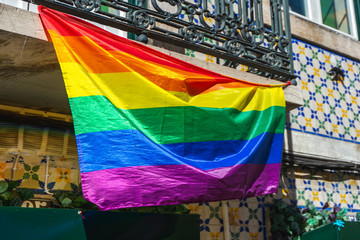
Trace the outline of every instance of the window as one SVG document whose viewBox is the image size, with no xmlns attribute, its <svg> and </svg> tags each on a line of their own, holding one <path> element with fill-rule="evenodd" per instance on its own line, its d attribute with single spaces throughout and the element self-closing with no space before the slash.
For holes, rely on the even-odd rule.
<svg viewBox="0 0 360 240">
<path fill-rule="evenodd" d="M 302 15 L 319 24 L 322 24 L 354 37 L 358 39 L 358 34 L 356 20 L 356 14 L 354 6 L 354 0 L 289 0 L 289 4 L 291 11 Z M 358 2 L 355 0 L 355 4 Z"/>
<path fill-rule="evenodd" d="M 297 13 L 302 15 L 307 16 L 306 11 L 306 1 L 304 0 L 289 0 L 290 10 Z"/>
<path fill-rule="evenodd" d="M 321 0 L 321 4 L 322 20 L 324 24 L 341 31 L 350 34 L 349 24 L 348 11 L 346 4 L 347 0 Z"/>
</svg>

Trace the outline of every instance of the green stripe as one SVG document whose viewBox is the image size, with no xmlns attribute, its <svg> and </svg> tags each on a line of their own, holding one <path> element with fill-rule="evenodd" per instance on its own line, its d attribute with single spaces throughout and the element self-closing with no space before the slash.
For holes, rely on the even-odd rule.
<svg viewBox="0 0 360 240">
<path fill-rule="evenodd" d="M 124 110 L 117 108 L 104 96 L 90 96 L 88 97 L 79 97 L 70 99 L 71 106 L 74 119 L 75 131 L 77 135 L 91 132 L 95 132 L 130 129 L 137 129 L 158 144 L 163 144 L 187 142 L 217 141 L 222 140 L 249 140 L 265 132 L 274 133 L 283 133 L 285 124 L 285 107 L 274 106 L 262 111 L 253 111 L 241 112 L 232 108 L 225 108 L 221 109 L 213 108 L 188 107 L 175 107 L 153 108 Z"/>
</svg>

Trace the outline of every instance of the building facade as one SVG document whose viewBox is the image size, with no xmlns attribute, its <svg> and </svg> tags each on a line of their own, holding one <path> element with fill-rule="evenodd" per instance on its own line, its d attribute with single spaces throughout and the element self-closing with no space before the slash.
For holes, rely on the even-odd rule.
<svg viewBox="0 0 360 240">
<path fill-rule="evenodd" d="M 359 197 L 360 189 L 360 176 L 358 172 L 360 161 L 360 59 L 360 47 L 358 29 L 359 4 L 357 0 L 304 1 L 290 1 L 290 16 L 294 73 L 297 77 L 297 86 L 286 86 L 287 115 L 283 163 L 278 193 L 254 198 L 215 202 L 190 204 L 186 206 L 193 214 L 199 214 L 201 219 L 200 237 L 204 240 L 243 239 L 256 240 L 269 239 L 270 233 L 269 206 L 275 198 L 304 208 L 305 200 L 309 200 L 320 209 L 327 201 L 331 207 L 336 206 L 347 209 L 350 218 L 355 219 L 360 209 Z M 36 5 L 23 1 L 5 1 L 5 4 L 0 3 L 0 67 L 2 88 L 0 92 L 0 178 L 19 181 L 21 187 L 35 189 L 40 197 L 57 190 L 69 191 L 80 183 L 80 176 L 71 115 L 60 71 L 52 45 L 47 40 L 36 12 Z M 186 48 L 176 48 L 157 41 L 150 41 L 153 47 L 181 59 L 222 74 L 257 83 L 279 83 L 277 81 L 249 72 L 249 67 L 241 64 L 235 68 L 223 66 L 225 61 L 211 55 Z M 269 1 L 263 0 L 265 24 L 271 22 L 271 17 L 268 13 Z M 117 34 L 127 36 L 126 32 L 102 26 Z M 334 67 L 342 71 L 338 75 L 331 73 Z M 208 0 L 208 4 L 215 9 L 216 1 Z M 24 206 L 34 206 L 34 203 L 28 202 Z M 187 18 L 186 13 L 178 18 Z"/>
</svg>

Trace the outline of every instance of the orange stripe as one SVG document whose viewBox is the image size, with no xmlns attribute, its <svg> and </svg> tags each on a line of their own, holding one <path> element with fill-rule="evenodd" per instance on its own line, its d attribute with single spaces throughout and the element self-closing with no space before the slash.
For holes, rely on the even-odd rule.
<svg viewBox="0 0 360 240">
<path fill-rule="evenodd" d="M 191 96 L 203 93 L 214 91 L 225 88 L 234 88 L 251 87 L 255 85 L 245 82 L 235 81 L 231 78 L 225 77 L 215 79 L 206 75 L 185 71 L 175 68 L 144 60 L 123 52 L 117 51 L 106 51 L 86 37 L 73 37 L 75 36 L 62 37 L 51 31 L 52 40 L 56 43 L 56 50 L 58 54 L 59 61 L 63 63 L 70 62 L 81 64 L 88 73 L 105 73 L 128 72 L 135 72 L 148 79 L 165 90 L 169 91 L 188 92 Z"/>
<path fill-rule="evenodd" d="M 114 51 L 106 51 L 93 42 L 88 38 L 83 36 L 79 37 L 70 36 L 68 37 L 62 37 L 55 33 L 51 31 L 50 34 L 53 41 L 56 49 L 59 62 L 72 62 L 79 63 L 85 68 L 87 72 L 92 73 L 101 73 L 124 72 L 128 72 L 133 71 L 121 63 L 127 61 L 128 62 L 130 56 L 123 55 L 125 53 Z"/>
</svg>

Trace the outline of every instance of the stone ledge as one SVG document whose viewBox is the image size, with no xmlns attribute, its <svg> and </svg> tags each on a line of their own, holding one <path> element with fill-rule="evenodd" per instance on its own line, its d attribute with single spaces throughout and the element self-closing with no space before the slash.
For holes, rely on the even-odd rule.
<svg viewBox="0 0 360 240">
<path fill-rule="evenodd" d="M 46 34 L 43 30 L 42 24 L 38 14 L 25 10 L 17 8 L 4 4 L 0 3 L 0 29 L 6 31 L 26 36 L 40 39 L 47 40 Z"/>
<path fill-rule="evenodd" d="M 360 157 L 360 144 L 348 142 L 340 140 L 308 133 L 291 130 L 285 130 L 284 152 L 296 155 L 312 157 L 329 161 L 337 162 L 346 162 L 350 164 L 359 164 L 360 162 L 359 155 Z"/>
</svg>

